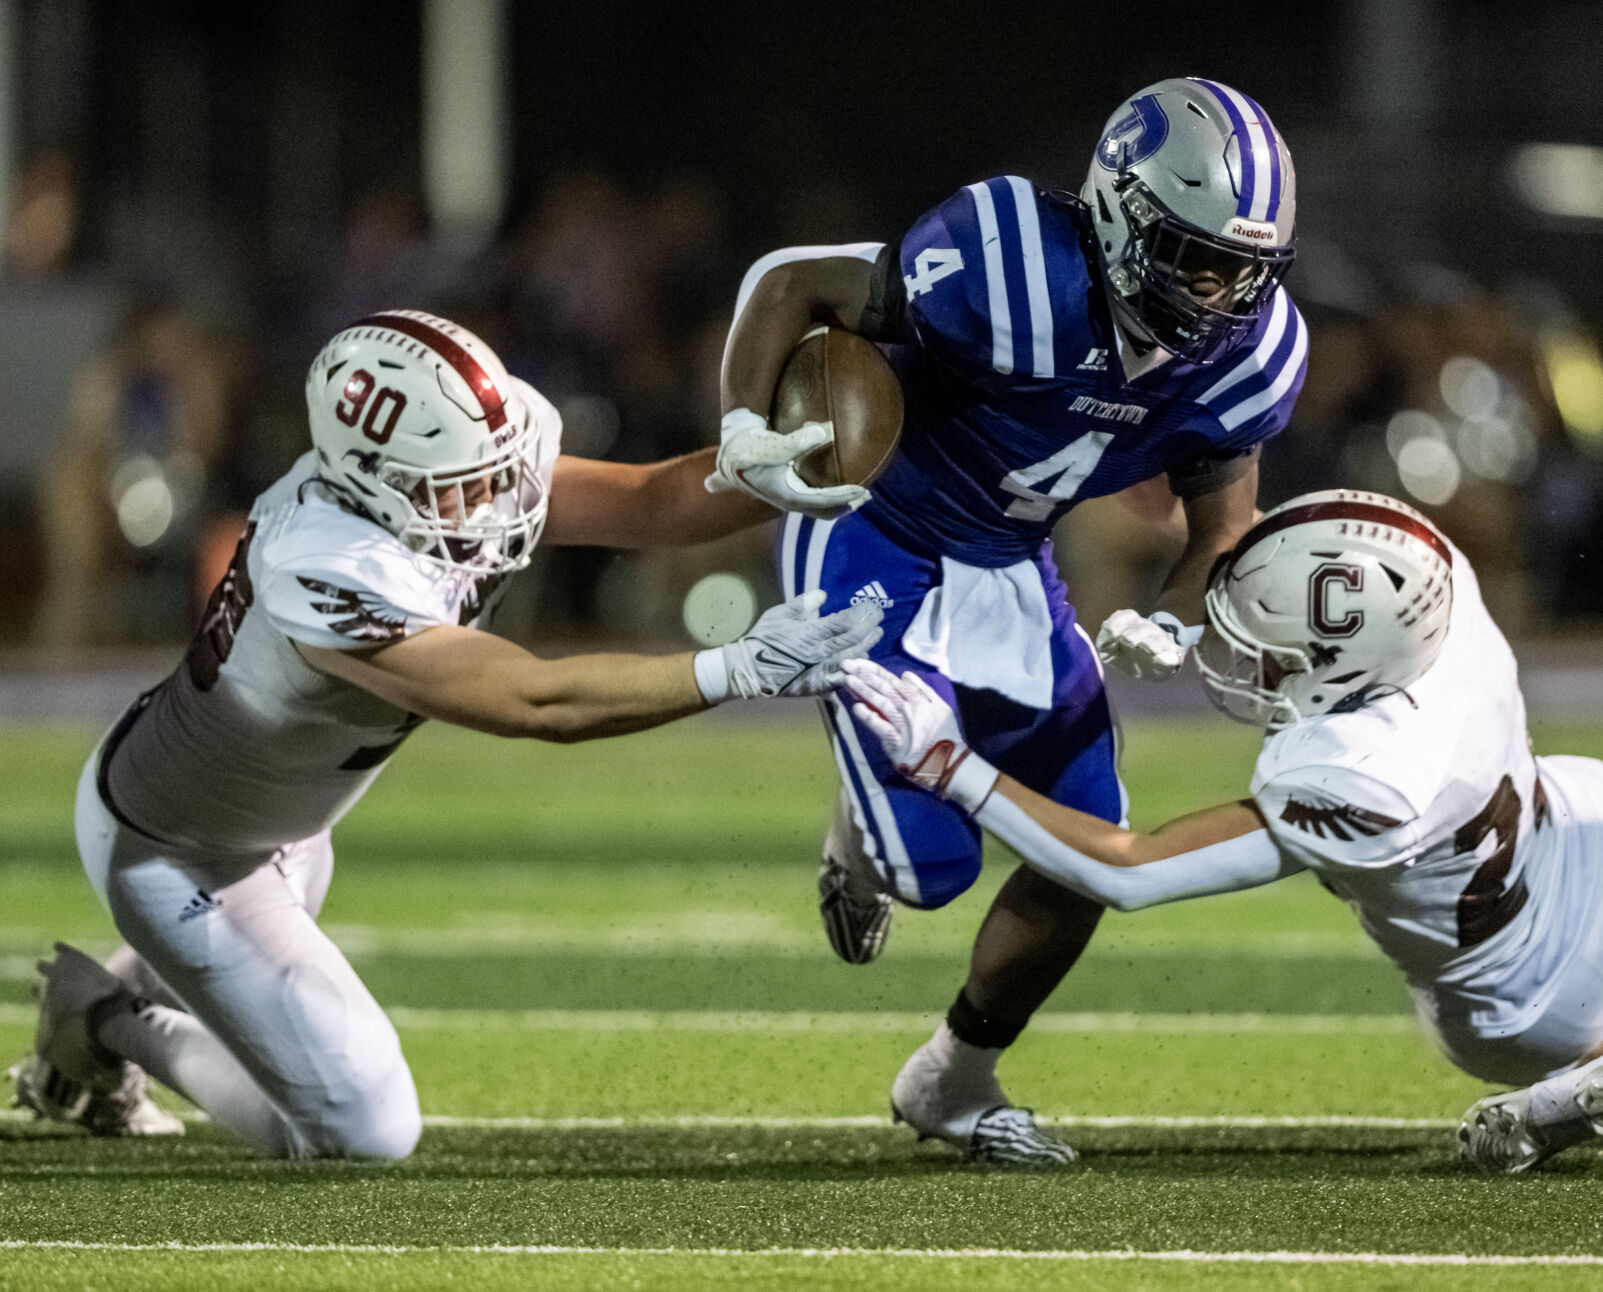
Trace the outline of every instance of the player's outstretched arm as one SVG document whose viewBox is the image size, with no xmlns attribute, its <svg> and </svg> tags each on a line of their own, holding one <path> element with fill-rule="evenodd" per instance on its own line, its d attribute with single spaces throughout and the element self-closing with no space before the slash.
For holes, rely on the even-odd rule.
<svg viewBox="0 0 1603 1292">
<path fill-rule="evenodd" d="M 630 548 L 686 545 L 709 541 L 774 518 L 772 506 L 741 493 L 710 494 L 702 483 L 715 466 L 715 449 L 710 448 L 645 466 L 610 462 L 560 455 L 555 462 L 550 502 L 542 541 L 547 544 Z"/>
<path fill-rule="evenodd" d="M 1230 461 L 1230 467 L 1196 492 L 1187 492 L 1183 500 L 1187 534 L 1186 545 L 1166 580 L 1151 616 L 1126 608 L 1109 615 L 1097 634 L 1096 644 L 1102 663 L 1142 680 L 1164 680 L 1178 674 L 1188 650 L 1201 637 L 1207 579 L 1219 555 L 1230 551 L 1255 521 L 1259 460 L 1255 451 Z"/>
<path fill-rule="evenodd" d="M 503 638 L 465 627 L 439 625 L 369 651 L 343 651 L 297 644 L 312 667 L 352 683 L 403 710 L 493 734 L 568 743 L 638 731 L 674 720 L 728 699 L 819 695 L 839 684 L 841 661 L 867 653 L 880 637 L 878 608 L 858 606 L 819 618 L 823 593 L 812 593 L 768 610 L 742 639 L 713 650 L 660 657 L 606 653 L 542 660 Z"/>
<path fill-rule="evenodd" d="M 799 511 L 822 518 L 836 517 L 868 501 L 869 492 L 858 484 L 817 487 L 806 485 L 794 469 L 794 461 L 830 440 L 832 429 L 812 422 L 784 436 L 770 430 L 767 418 L 785 361 L 801 338 L 820 322 L 876 337 L 883 328 L 887 274 L 901 288 L 894 264 L 877 260 L 882 244 L 866 243 L 832 247 L 796 247 L 768 254 L 753 265 L 742 283 L 723 361 L 721 441 L 713 470 L 705 480 L 709 492 L 742 492 L 780 509 Z"/>
<path fill-rule="evenodd" d="M 1297 871 L 1301 866 L 1282 857 L 1251 801 L 1222 804 L 1172 821 L 1152 832 L 1134 832 L 1046 799 L 999 772 L 967 747 L 949 705 L 913 673 L 898 678 L 870 660 L 846 662 L 847 687 L 856 698 L 852 712 L 879 739 L 898 770 L 916 784 L 954 802 L 975 816 L 980 824 L 1014 848 L 1032 868 L 1098 902 L 1123 910 L 1261 885 Z"/>
</svg>

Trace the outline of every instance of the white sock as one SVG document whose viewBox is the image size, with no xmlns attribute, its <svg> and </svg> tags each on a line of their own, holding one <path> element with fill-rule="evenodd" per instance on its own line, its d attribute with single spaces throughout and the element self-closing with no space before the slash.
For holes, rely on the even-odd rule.
<svg viewBox="0 0 1603 1292">
<path fill-rule="evenodd" d="M 1532 1126 L 1542 1129 L 1570 1124 L 1578 1131 L 1582 1128 L 1575 1124 L 1590 1120 L 1576 1098 L 1588 1084 L 1603 1074 L 1603 1059 L 1598 1059 L 1579 1068 L 1536 1083 L 1529 1088 L 1530 1100 L 1530 1122 Z"/>
<path fill-rule="evenodd" d="M 975 1046 L 958 1038 L 943 1019 L 929 1043 L 933 1052 L 940 1057 L 948 1079 L 961 1088 L 996 1084 L 995 1069 L 1004 1050 L 998 1048 L 986 1048 Z"/>
<path fill-rule="evenodd" d="M 304 1139 L 265 1096 L 254 1080 L 227 1048 L 199 1020 L 186 1013 L 161 1005 L 148 1005 L 140 1011 L 117 1009 L 99 1023 L 98 1038 L 107 1048 L 134 1063 L 208 1113 L 220 1125 L 265 1154 L 276 1157 L 305 1156 L 309 1148 Z"/>
</svg>

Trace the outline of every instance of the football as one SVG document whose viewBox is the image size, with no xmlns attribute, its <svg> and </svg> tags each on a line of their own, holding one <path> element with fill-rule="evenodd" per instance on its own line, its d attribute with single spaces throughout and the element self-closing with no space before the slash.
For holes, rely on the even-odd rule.
<svg viewBox="0 0 1603 1292">
<path fill-rule="evenodd" d="M 867 485 L 881 472 L 897 446 L 903 419 L 903 401 L 899 383 L 887 360 L 873 343 L 844 329 L 821 326 L 806 334 L 789 355 L 776 388 L 770 424 L 777 431 L 788 434 L 810 420 L 833 425 L 834 440 L 798 460 L 796 470 L 807 484 L 818 487 L 846 484 Z"/>
</svg>

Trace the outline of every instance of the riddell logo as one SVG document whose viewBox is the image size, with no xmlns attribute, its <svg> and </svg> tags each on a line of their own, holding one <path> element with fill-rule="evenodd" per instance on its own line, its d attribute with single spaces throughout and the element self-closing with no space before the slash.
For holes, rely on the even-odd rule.
<svg viewBox="0 0 1603 1292">
<path fill-rule="evenodd" d="M 1227 230 L 1229 236 L 1245 238 L 1257 241 L 1273 242 L 1277 240 L 1276 230 L 1271 226 L 1234 220 Z"/>
</svg>

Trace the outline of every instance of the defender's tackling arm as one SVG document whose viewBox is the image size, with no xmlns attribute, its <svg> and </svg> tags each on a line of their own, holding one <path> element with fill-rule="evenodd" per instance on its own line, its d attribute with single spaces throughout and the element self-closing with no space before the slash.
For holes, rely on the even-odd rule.
<svg viewBox="0 0 1603 1292">
<path fill-rule="evenodd" d="M 848 688 L 857 698 L 852 712 L 880 740 L 893 764 L 916 784 L 960 805 L 982 825 L 1014 848 L 1031 868 L 1095 901 L 1123 910 L 1257 886 L 1297 872 L 1303 867 L 1280 854 L 1255 806 L 1247 800 L 1223 804 L 1172 821 L 1150 833 L 1135 832 L 1055 803 L 1001 774 L 968 748 L 947 703 L 913 673 L 898 678 L 870 660 L 844 664 Z"/>
</svg>

